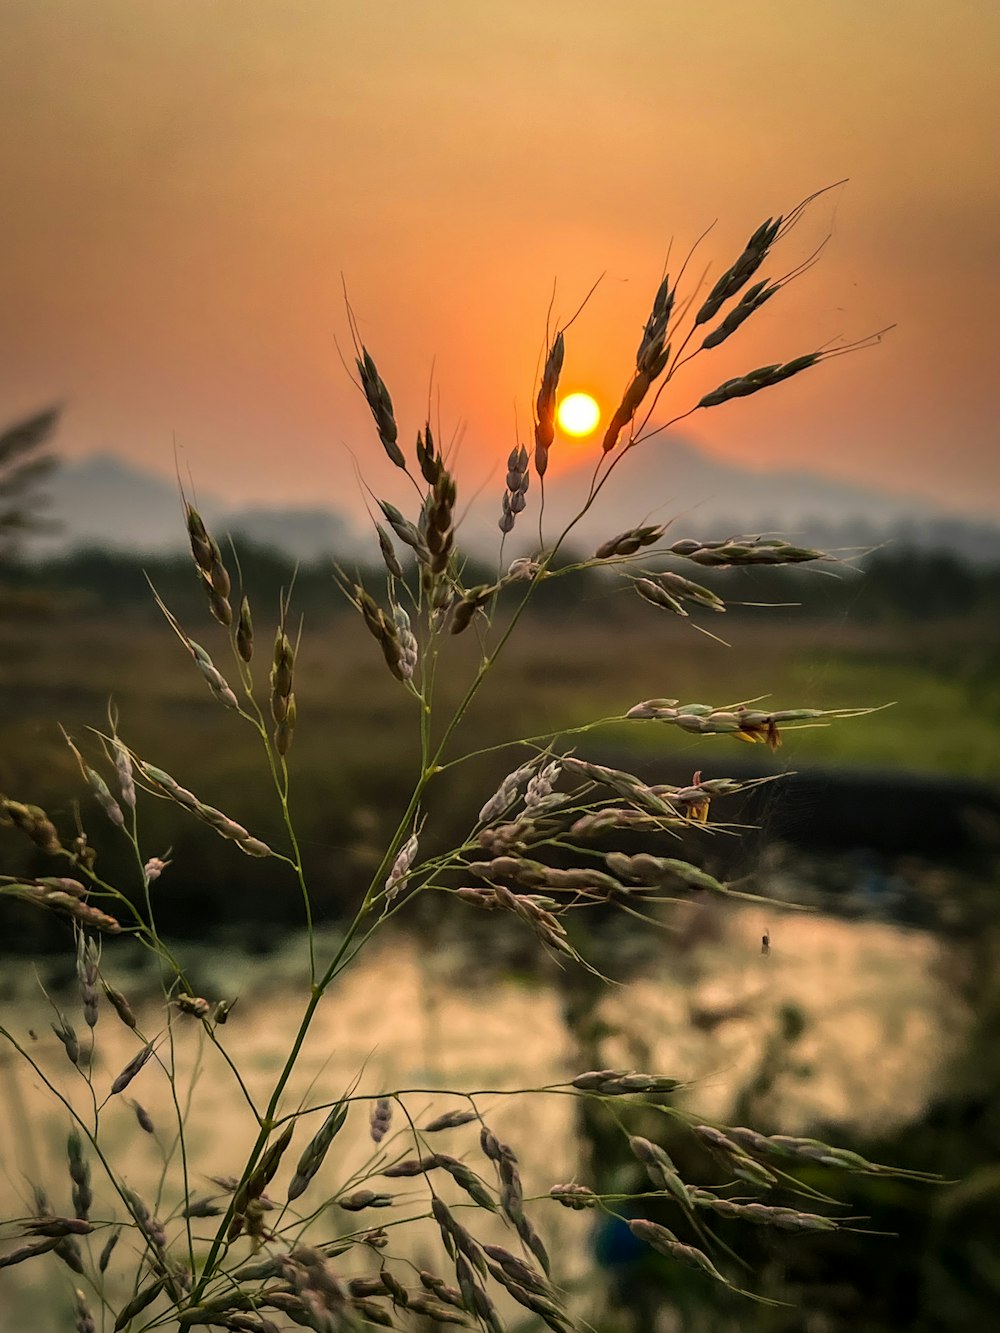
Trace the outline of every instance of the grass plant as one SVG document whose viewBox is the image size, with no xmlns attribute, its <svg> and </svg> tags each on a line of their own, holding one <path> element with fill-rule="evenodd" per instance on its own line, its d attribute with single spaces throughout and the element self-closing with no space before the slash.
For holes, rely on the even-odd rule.
<svg viewBox="0 0 1000 1333">
<path fill-rule="evenodd" d="M 21 1213 L 2 1222 L 0 1269 L 20 1264 L 69 1270 L 76 1331 L 212 1327 L 258 1333 L 299 1326 L 330 1333 L 373 1327 L 588 1327 L 588 1312 L 572 1309 L 544 1238 L 550 1210 L 605 1214 L 650 1251 L 754 1300 L 752 1279 L 712 1229 L 716 1216 L 786 1231 L 829 1233 L 847 1225 L 825 1192 L 799 1180 L 800 1167 L 877 1176 L 904 1174 L 828 1143 L 717 1124 L 670 1105 L 684 1071 L 583 1070 L 555 1085 L 496 1089 L 496 1096 L 575 1098 L 607 1107 L 648 1180 L 640 1194 L 597 1193 L 585 1180 L 522 1180 L 517 1148 L 494 1133 L 481 1091 L 434 1089 L 446 1109 L 427 1112 L 427 1089 L 371 1085 L 366 1068 L 332 1100 L 296 1078 L 319 1006 L 336 1003 L 335 983 L 381 930 L 424 894 L 443 894 L 457 910 L 510 917 L 563 967 L 595 970 L 573 942 L 578 913 L 619 910 L 656 928 L 671 905 L 707 895 L 736 900 L 752 895 L 711 875 L 685 852 L 691 836 L 711 839 L 716 804 L 749 785 L 725 776 L 656 785 L 587 757 L 589 735 L 600 726 L 648 728 L 778 748 L 786 731 L 851 719 L 871 710 L 740 700 L 626 699 L 614 715 L 558 733 L 478 743 L 471 717 L 541 584 L 597 568 L 611 571 L 657 615 L 715 620 L 726 601 L 698 581 L 699 569 L 831 562 L 824 552 L 761 535 L 674 541 L 664 525 L 641 524 L 605 539 L 589 557 L 559 562 L 581 518 L 597 504 L 608 477 L 636 449 L 666 447 L 651 416 L 685 364 L 724 343 L 792 278 L 755 279 L 802 211 L 765 221 L 706 295 L 666 276 L 658 286 L 620 402 L 609 419 L 586 499 L 562 532 L 545 532 L 544 491 L 569 325 L 547 334 L 531 440 L 512 449 L 498 508 L 498 576 L 469 585 L 457 533 L 458 480 L 428 421 L 404 449 L 394 404 L 371 351 L 356 338 L 356 373 L 385 455 L 414 488 L 409 512 L 380 498 L 374 534 L 385 570 L 378 588 L 339 572 L 342 592 L 372 640 L 372 660 L 407 701 L 411 725 L 397 737 L 399 766 L 413 765 L 413 786 L 336 946 L 314 928 L 314 895 L 295 822 L 295 737 L 312 724 L 292 587 L 283 595 L 273 624 L 192 502 L 182 499 L 194 566 L 222 649 L 210 651 L 160 602 L 164 617 L 213 703 L 256 739 L 281 831 L 264 837 L 212 803 L 194 767 L 176 773 L 130 741 L 115 710 L 87 739 L 66 737 L 86 794 L 77 828 L 60 828 L 42 808 L 11 795 L 0 798 L 0 815 L 35 845 L 36 873 L 0 877 L 0 892 L 67 919 L 73 932 L 79 1015 L 52 1001 L 54 1049 L 5 1024 L 0 1033 L 65 1115 L 65 1159 L 26 1186 Z M 230 996 L 198 993 L 174 945 L 159 929 L 157 903 L 170 855 L 146 839 L 144 817 L 155 802 L 217 834 L 232 852 L 273 866 L 274 891 L 298 894 L 308 943 L 301 964 L 301 1013 L 264 1092 L 232 1053 L 228 1034 L 241 1017 Z M 180 1079 L 186 1051 L 199 1033 L 208 1059 L 227 1070 L 235 1110 L 254 1130 L 201 1194 L 195 1168 L 199 1131 L 198 1081 Z M 498 748 L 512 753 L 510 769 L 461 838 L 442 851 L 425 830 L 435 783 Z M 166 1080 L 174 1118 L 155 1189 L 141 1194 L 108 1126 L 127 1103 L 144 1132 L 153 1125 L 139 1098 L 151 1079 Z M 715 1166 L 716 1187 L 688 1184 L 663 1146 L 629 1127 L 635 1104 L 658 1107 Z M 823 348 L 725 380 L 671 420 L 770 389 L 851 348 Z M 125 935 L 150 951 L 158 967 L 163 1000 L 153 1017 L 117 986 L 115 942 Z M 131 848 L 133 886 L 106 881 L 86 829 L 100 818 Z M 503 543 L 537 497 L 537 549 L 503 566 Z M 434 1268 L 416 1268 L 397 1240 L 406 1226 L 430 1227 L 438 1245 Z M 127 1028 L 133 1054 L 109 1073 L 99 1053 L 105 1023 Z M 364 1123 L 370 1148 L 360 1162 L 340 1151 L 345 1125 Z M 663 687 L 660 667 L 650 663 L 649 690 Z M 469 636 L 475 648 L 454 654 L 457 635 Z"/>
</svg>

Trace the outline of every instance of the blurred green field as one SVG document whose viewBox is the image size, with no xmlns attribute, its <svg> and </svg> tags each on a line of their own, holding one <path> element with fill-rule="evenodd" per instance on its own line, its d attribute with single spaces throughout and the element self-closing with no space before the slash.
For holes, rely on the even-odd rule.
<svg viewBox="0 0 1000 1333">
<path fill-rule="evenodd" d="M 729 648 L 708 638 L 689 624 L 634 606 L 635 599 L 602 597 L 585 605 L 582 619 L 555 613 L 524 618 L 445 757 L 490 751 L 441 773 L 428 793 L 425 845 L 454 845 L 466 836 L 482 803 L 526 752 L 489 749 L 517 736 L 544 736 L 624 713 L 641 699 L 666 696 L 718 705 L 764 697 L 776 707 L 872 707 L 872 715 L 786 733 L 777 754 L 723 737 L 692 737 L 656 722 L 618 722 L 569 739 L 584 755 L 627 751 L 662 760 L 665 775 L 746 773 L 748 762 L 767 774 L 824 765 L 995 780 L 1000 779 L 1000 628 L 987 620 L 859 625 L 837 619 L 732 619 Z M 81 822 L 100 852 L 106 876 L 131 885 L 136 867 L 89 795 L 58 728 L 62 725 L 93 759 L 101 750 L 88 728 L 106 729 L 109 702 L 118 710 L 122 737 L 135 751 L 279 850 L 288 844 L 258 735 L 245 722 L 214 700 L 183 647 L 164 624 L 129 606 L 125 613 L 53 614 L 8 623 L 0 670 L 0 792 L 45 807 L 65 833 Z M 295 680 L 299 722 L 290 759 L 293 813 L 320 910 L 333 912 L 369 878 L 409 796 L 417 768 L 419 715 L 415 700 L 388 674 L 378 648 L 354 614 L 314 615 L 305 623 Z M 145 855 L 175 853 L 170 902 L 192 930 L 226 927 L 238 900 L 245 918 L 299 923 L 283 874 L 245 857 L 168 802 L 144 800 L 141 833 Z M 442 645 L 455 664 L 441 671 L 437 717 L 446 718 L 478 666 L 478 645 L 472 632 Z M 203 609 L 184 623 L 227 674 L 232 670 L 224 634 Z M 0 855 L 7 873 L 43 873 L 28 843 L 0 828 Z M 258 697 L 265 709 L 271 630 L 259 613 Z"/>
<path fill-rule="evenodd" d="M 455 754 L 500 743 L 511 736 L 555 732 L 621 713 L 643 698 L 666 695 L 718 705 L 763 697 L 774 707 L 871 707 L 883 710 L 866 718 L 785 733 L 782 759 L 794 762 L 820 762 L 992 778 L 1000 776 L 1000 625 L 983 619 L 884 626 L 789 618 L 758 623 L 711 618 L 712 631 L 729 630 L 730 647 L 710 640 L 689 623 L 626 613 L 609 600 L 601 615 L 527 617 L 502 655 L 455 743 Z M 255 742 L 247 727 L 215 703 L 184 650 L 166 626 L 130 609 L 123 614 L 61 614 L 6 623 L 0 667 L 0 787 L 9 792 L 26 781 L 38 790 L 53 790 L 53 768 L 69 771 L 57 726 L 77 734 L 104 724 L 111 698 L 120 711 L 122 731 L 134 748 L 166 767 L 188 765 L 225 782 L 250 761 Z M 417 734 L 417 707 L 386 671 L 377 647 L 353 615 L 342 614 L 306 622 L 296 674 L 299 725 L 290 762 L 293 772 L 337 782 L 339 775 L 405 764 Z M 600 738 L 673 755 L 684 753 L 721 773 L 730 754 L 748 749 L 725 738 L 694 739 L 647 721 L 600 730 Z M 471 633 L 443 644 L 456 669 L 441 669 L 440 713 L 456 702 L 475 669 L 477 645 Z M 186 626 L 233 675 L 223 632 L 212 622 Z M 270 635 L 266 622 L 257 626 L 263 644 L 256 670 L 265 687 Z"/>
</svg>

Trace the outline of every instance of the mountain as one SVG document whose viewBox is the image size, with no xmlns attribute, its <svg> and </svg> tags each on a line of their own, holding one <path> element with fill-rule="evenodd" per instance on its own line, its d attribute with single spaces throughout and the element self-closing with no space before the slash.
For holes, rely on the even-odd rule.
<svg viewBox="0 0 1000 1333">
<path fill-rule="evenodd" d="M 713 538 L 739 533 L 778 532 L 800 543 L 829 548 L 874 546 L 884 541 L 930 549 L 945 549 L 980 563 L 1000 562 L 1000 526 L 949 515 L 927 501 L 828 479 L 807 470 L 756 470 L 714 459 L 680 436 L 665 436 L 656 447 L 638 449 L 613 472 L 597 503 L 575 531 L 572 546 L 585 549 L 640 523 L 671 521 L 671 534 Z M 58 525 L 52 533 L 34 539 L 31 548 L 36 554 L 52 554 L 86 546 L 145 552 L 181 551 L 186 545 L 176 484 L 113 456 L 102 455 L 63 464 L 50 480 L 47 514 Z M 198 506 L 212 530 L 281 549 L 296 559 L 311 561 L 330 553 L 349 560 L 374 554 L 369 525 L 339 510 L 318 505 L 229 507 L 216 495 L 199 493 Z M 593 470 L 593 456 L 568 469 L 548 474 L 546 490 L 546 536 L 557 534 L 583 504 Z M 502 477 L 479 497 L 462 520 L 461 545 L 476 552 L 496 554 Z M 532 475 L 527 508 L 504 547 L 511 557 L 531 548 L 537 521 L 538 479 Z"/>
<path fill-rule="evenodd" d="M 156 553 L 187 549 L 177 485 L 110 455 L 99 455 L 86 460 L 63 463 L 48 484 L 49 500 L 44 516 L 53 522 L 53 532 L 32 542 L 31 549 L 39 554 L 50 554 L 85 547 Z M 198 493 L 198 508 L 216 534 L 240 535 L 260 545 L 275 547 L 302 561 L 311 561 L 333 551 L 346 556 L 360 550 L 361 537 L 348 519 L 336 510 L 318 506 L 229 508 L 215 495 Z"/>
</svg>

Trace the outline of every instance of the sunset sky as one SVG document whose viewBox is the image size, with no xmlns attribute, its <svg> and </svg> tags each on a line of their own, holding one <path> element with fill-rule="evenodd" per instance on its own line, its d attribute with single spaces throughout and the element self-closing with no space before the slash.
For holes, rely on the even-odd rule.
<svg viewBox="0 0 1000 1333">
<path fill-rule="evenodd" d="M 0 0 L 0 137 L 3 343 L 0 396 L 4 421 L 60 399 L 67 407 L 59 444 L 67 458 L 109 451 L 172 476 L 174 435 L 198 484 L 230 499 L 358 506 L 351 450 L 376 484 L 387 475 L 363 402 L 337 357 L 349 344 L 341 281 L 394 400 L 406 443 L 424 419 L 430 380 L 446 436 L 465 423 L 459 474 L 468 489 L 499 479 L 498 462 L 515 442 L 515 410 L 526 441 L 552 284 L 555 318 L 567 319 L 601 272 L 605 279 L 568 335 L 564 390 L 589 390 L 608 410 L 622 389 L 671 242 L 670 270 L 713 220 L 687 274 L 714 280 L 759 222 L 828 183 L 850 180 L 818 201 L 761 275 L 780 276 L 831 235 L 820 264 L 770 304 L 727 346 L 694 362 L 671 392 L 672 411 L 739 371 L 897 324 L 878 348 L 836 360 L 756 398 L 696 414 L 684 430 L 710 453 L 758 467 L 800 467 L 990 515 L 1000 500 L 997 418 L 1000 200 L 1000 5 L 994 0 L 756 0 L 468 0 L 143 0 Z M 587 445 L 557 442 L 552 464 Z"/>
</svg>

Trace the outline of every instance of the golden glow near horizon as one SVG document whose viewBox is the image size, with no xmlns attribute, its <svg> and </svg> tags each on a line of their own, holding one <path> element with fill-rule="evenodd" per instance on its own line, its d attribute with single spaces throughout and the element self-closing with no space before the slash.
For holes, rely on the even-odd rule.
<svg viewBox="0 0 1000 1333">
<path fill-rule="evenodd" d="M 558 423 L 562 431 L 569 436 L 580 438 L 588 436 L 594 432 L 600 420 L 600 408 L 596 400 L 589 393 L 577 392 L 568 395 L 560 401 L 557 412 Z"/>
</svg>

